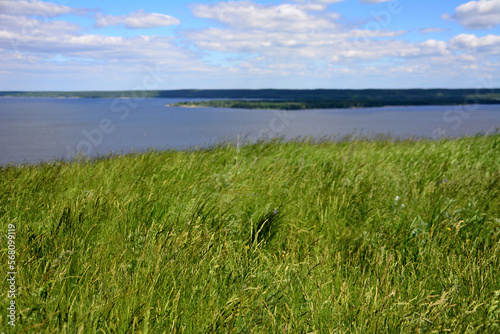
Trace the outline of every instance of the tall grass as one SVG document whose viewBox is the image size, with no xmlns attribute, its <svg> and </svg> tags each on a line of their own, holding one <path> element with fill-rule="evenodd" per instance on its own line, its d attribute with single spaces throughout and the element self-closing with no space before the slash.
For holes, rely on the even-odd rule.
<svg viewBox="0 0 500 334">
<path fill-rule="evenodd" d="M 500 135 L 434 141 L 377 139 L 336 142 L 304 140 L 291 142 L 271 141 L 240 147 L 227 143 L 205 150 L 150 152 L 116 157 L 0 168 L 0 218 L 2 225 L 0 262 L 4 269 L 7 262 L 6 225 L 17 225 L 18 305 L 17 332 L 32 333 L 370 333 L 393 332 L 500 332 Z M 1 329 L 9 331 L 6 318 L 7 286 L 1 292 Z"/>
</svg>

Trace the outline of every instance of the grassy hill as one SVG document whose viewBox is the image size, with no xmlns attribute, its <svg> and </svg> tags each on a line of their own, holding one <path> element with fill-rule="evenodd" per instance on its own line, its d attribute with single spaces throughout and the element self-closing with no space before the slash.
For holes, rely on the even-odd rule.
<svg viewBox="0 0 500 334">
<path fill-rule="evenodd" d="M 439 141 L 378 139 L 335 142 L 265 142 L 244 146 L 224 144 L 205 150 L 151 152 L 98 159 L 0 168 L 0 220 L 3 227 L 0 263 L 7 264 L 7 225 L 14 225 L 17 232 L 17 332 L 38 333 L 163 333 L 317 333 L 449 332 L 499 332 L 500 324 L 500 134 Z M 2 293 L 2 330 L 8 329 L 5 316 L 8 300 L 5 287 Z"/>
</svg>

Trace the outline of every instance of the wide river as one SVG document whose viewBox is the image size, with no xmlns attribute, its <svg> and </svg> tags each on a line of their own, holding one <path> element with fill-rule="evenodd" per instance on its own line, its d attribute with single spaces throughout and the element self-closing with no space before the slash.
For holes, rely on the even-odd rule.
<svg viewBox="0 0 500 334">
<path fill-rule="evenodd" d="M 125 153 L 153 148 L 162 149 L 183 149 L 208 146 L 222 140 L 254 141 L 271 137 L 283 137 L 289 139 L 300 137 L 319 137 L 330 136 L 338 139 L 348 135 L 367 136 L 382 134 L 400 138 L 421 137 L 436 139 L 444 136 L 453 137 L 483 133 L 494 133 L 500 126 L 500 105 L 431 106 L 417 107 L 394 107 L 351 109 L 302 110 L 294 111 L 226 109 L 222 108 L 182 108 L 165 106 L 186 99 L 144 99 L 140 101 L 129 99 L 68 99 L 46 98 L 0 98 L 0 166 L 9 164 L 34 163 L 62 158 L 71 158 L 78 152 L 92 157 L 113 153 Z"/>
</svg>

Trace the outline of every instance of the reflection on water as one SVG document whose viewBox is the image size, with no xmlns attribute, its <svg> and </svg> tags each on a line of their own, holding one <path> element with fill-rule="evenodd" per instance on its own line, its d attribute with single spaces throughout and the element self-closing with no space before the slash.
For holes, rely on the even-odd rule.
<svg viewBox="0 0 500 334">
<path fill-rule="evenodd" d="M 169 104 L 177 102 L 181 99 L 146 99 L 141 101 L 108 99 L 5 98 L 0 98 L 0 165 L 27 162 L 34 163 L 44 160 L 71 157 L 79 151 L 91 156 L 103 155 L 110 152 L 121 153 L 150 148 L 165 148 L 184 149 L 193 146 L 202 146 L 215 143 L 220 139 L 242 137 L 252 140 L 282 135 L 286 138 L 334 136 L 338 138 L 354 133 L 364 135 L 388 134 L 394 137 L 426 137 L 459 136 L 493 132 L 500 126 L 500 105 L 462 106 L 389 107 L 381 108 L 316 110 L 288 111 L 165 107 Z"/>
</svg>

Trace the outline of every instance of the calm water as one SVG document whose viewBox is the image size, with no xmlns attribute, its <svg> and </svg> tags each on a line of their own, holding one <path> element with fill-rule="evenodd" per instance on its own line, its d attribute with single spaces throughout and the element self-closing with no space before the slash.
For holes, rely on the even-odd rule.
<svg viewBox="0 0 500 334">
<path fill-rule="evenodd" d="M 286 111 L 205 108 L 178 108 L 164 106 L 182 99 L 145 99 L 141 101 L 120 99 L 0 98 L 0 165 L 37 162 L 60 158 L 71 158 L 78 151 L 90 156 L 97 156 L 109 153 L 124 153 L 151 148 L 168 148 L 181 149 L 212 144 L 221 139 L 233 139 L 239 136 L 252 140 L 282 135 L 288 138 L 330 136 L 341 137 L 352 133 L 363 135 L 388 134 L 395 137 L 421 137 L 436 138 L 444 136 L 459 136 L 493 132 L 500 127 L 500 105 L 462 106 L 390 107 L 378 108 Z"/>
</svg>

